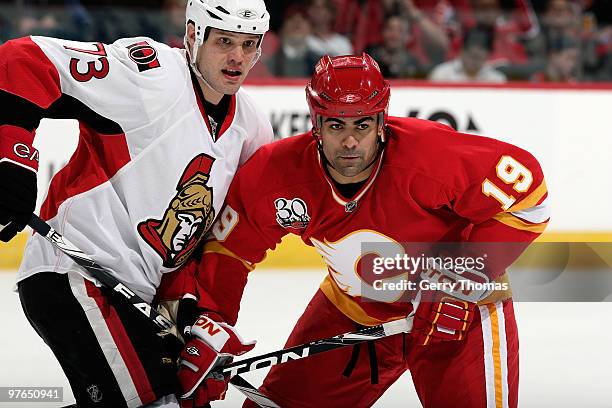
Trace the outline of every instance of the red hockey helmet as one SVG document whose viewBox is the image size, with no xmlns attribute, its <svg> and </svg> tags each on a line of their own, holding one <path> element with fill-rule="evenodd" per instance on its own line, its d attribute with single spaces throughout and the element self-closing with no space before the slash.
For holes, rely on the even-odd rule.
<svg viewBox="0 0 612 408">
<path fill-rule="evenodd" d="M 386 121 L 390 95 L 390 85 L 383 77 L 379 67 L 375 60 L 365 52 L 360 56 L 342 56 L 331 58 L 326 55 L 317 63 L 313 77 L 306 86 L 306 96 L 310 111 L 314 131 L 317 133 L 321 127 L 321 116 L 336 117 L 378 116 L 378 123 L 382 138 L 382 130 Z"/>
</svg>

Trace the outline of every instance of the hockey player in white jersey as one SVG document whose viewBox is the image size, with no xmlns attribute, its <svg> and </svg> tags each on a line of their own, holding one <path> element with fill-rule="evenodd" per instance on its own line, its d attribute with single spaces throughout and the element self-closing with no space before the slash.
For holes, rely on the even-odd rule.
<svg viewBox="0 0 612 408">
<path fill-rule="evenodd" d="M 264 35 L 268 29 L 269 16 L 263 0 L 188 0 L 186 12 L 185 50 L 173 49 L 145 37 L 121 39 L 111 44 L 85 43 L 33 36 L 17 39 L 0 46 L 0 103 L 4 108 L 0 114 L 0 240 L 7 241 L 25 227 L 35 207 L 38 152 L 33 146 L 35 131 L 42 118 L 73 118 L 79 120 L 79 144 L 69 162 L 52 180 L 40 212 L 42 218 L 149 303 L 152 299 L 163 275 L 184 264 L 217 216 L 235 172 L 260 146 L 273 140 L 271 124 L 240 86 L 259 56 Z M 29 238 L 18 276 L 18 291 L 27 319 L 55 354 L 71 385 L 78 406 L 133 407 L 151 404 L 176 406 L 175 392 L 180 392 L 172 354 L 139 315 L 99 285 L 78 266 L 36 234 Z"/>
</svg>

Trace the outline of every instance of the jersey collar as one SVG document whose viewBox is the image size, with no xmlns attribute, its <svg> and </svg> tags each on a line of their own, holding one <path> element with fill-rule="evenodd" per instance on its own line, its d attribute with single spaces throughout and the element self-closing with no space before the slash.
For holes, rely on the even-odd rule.
<svg viewBox="0 0 612 408">
<path fill-rule="evenodd" d="M 385 151 L 384 147 L 382 148 L 375 164 L 375 168 L 365 184 L 355 194 L 350 200 L 346 200 L 338 191 L 333 181 L 326 170 L 319 151 L 315 144 L 316 157 L 323 177 L 331 190 L 332 196 L 339 205 L 342 205 L 347 213 L 353 212 L 357 207 L 360 199 L 363 197 L 373 184 L 378 175 L 382 166 L 383 158 Z"/>
<path fill-rule="evenodd" d="M 209 118 L 205 111 L 203 103 L 204 99 L 203 93 L 196 76 L 190 68 L 189 70 L 192 80 L 192 84 L 196 98 L 197 103 L 202 117 L 214 142 L 216 142 L 226 131 L 231 125 L 234 119 L 236 110 L 236 95 L 231 95 L 228 111 L 222 123 L 218 125 L 220 127 L 215 138 Z"/>
</svg>

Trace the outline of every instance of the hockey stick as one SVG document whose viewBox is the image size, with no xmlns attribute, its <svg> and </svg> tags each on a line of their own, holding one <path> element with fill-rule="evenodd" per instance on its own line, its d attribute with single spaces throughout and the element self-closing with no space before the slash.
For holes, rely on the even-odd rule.
<svg viewBox="0 0 612 408">
<path fill-rule="evenodd" d="M 409 333 L 412 328 L 414 311 L 408 317 L 347 333 L 276 351 L 242 360 L 214 369 L 213 373 L 231 377 L 230 382 L 251 400 L 261 407 L 281 408 L 237 374 L 244 373 L 308 357 L 342 347 L 353 346 L 368 341 L 376 340 L 401 333 Z"/>
<path fill-rule="evenodd" d="M 214 369 L 213 372 L 234 378 L 239 374 L 296 360 L 343 347 L 351 346 L 368 341 L 376 340 L 401 333 L 408 333 L 412 330 L 413 318 L 414 313 L 411 313 L 408 317 L 369 327 L 364 328 L 356 331 L 318 340 L 292 347 L 245 359 L 223 366 Z"/>
<path fill-rule="evenodd" d="M 158 332 L 164 330 L 171 329 L 176 325 L 162 315 L 154 308 L 87 255 L 80 250 L 68 240 L 52 228 L 48 223 L 41 219 L 35 214 L 33 214 L 28 224 L 34 231 L 38 233 L 82 267 L 94 278 L 107 287 L 122 295 L 131 305 L 147 317 L 155 326 Z M 252 400 L 261 407 L 279 407 L 258 391 L 255 387 L 239 376 L 235 376 L 229 381 L 248 398 Z M 261 404 L 264 400 L 265 405 Z"/>
</svg>

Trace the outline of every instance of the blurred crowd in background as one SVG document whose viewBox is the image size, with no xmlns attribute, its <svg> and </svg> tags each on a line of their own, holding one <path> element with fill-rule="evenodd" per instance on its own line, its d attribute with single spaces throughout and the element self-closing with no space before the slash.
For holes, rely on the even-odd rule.
<svg viewBox="0 0 612 408">
<path fill-rule="evenodd" d="M 513 80 L 542 82 L 612 81 L 612 0 L 282 0 L 266 0 L 271 16 L 271 30 L 265 37 L 261 62 L 253 70 L 250 77 L 309 77 L 316 61 L 324 54 L 339 55 L 368 52 L 378 61 L 387 78 L 428 79 L 435 81 L 470 81 L 500 83 Z M 34 34 L 84 41 L 100 41 L 108 43 L 122 37 L 147 36 L 175 47 L 183 47 L 185 0 L 138 0 L 116 1 L 58 0 L 54 1 L 0 0 L 0 43 L 13 38 Z"/>
</svg>

